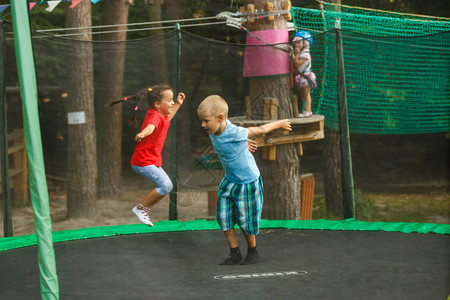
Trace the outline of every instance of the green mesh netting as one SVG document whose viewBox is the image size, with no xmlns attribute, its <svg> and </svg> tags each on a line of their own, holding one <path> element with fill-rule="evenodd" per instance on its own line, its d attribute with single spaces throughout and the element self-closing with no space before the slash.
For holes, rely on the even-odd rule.
<svg viewBox="0 0 450 300">
<path fill-rule="evenodd" d="M 449 18 L 403 13 L 379 10 L 345 5 L 341 5 L 334 3 L 321 2 L 323 5 L 323 9 L 329 12 L 335 12 L 339 11 L 346 14 L 354 14 L 356 18 L 362 18 L 369 22 L 369 18 L 374 16 L 388 18 L 395 18 L 397 22 L 403 19 L 411 21 L 431 21 L 434 23 L 424 26 L 422 25 L 418 28 L 414 28 L 417 30 L 416 34 L 420 34 L 444 31 L 450 30 Z M 411 34 L 412 26 L 402 28 L 397 26 L 398 29 Z M 384 27 L 392 27 L 393 20 L 386 19 Z M 420 23 L 412 23 L 414 26 Z M 367 24 L 371 26 L 371 23 Z M 385 28 L 389 30 L 391 28 Z M 443 28 L 439 30 L 438 28 Z"/>
<path fill-rule="evenodd" d="M 412 19 L 411 15 L 398 17 L 393 13 L 388 16 L 368 10 L 372 14 L 350 13 L 348 9 L 339 12 L 297 8 L 293 8 L 292 13 L 297 30 L 307 30 L 314 34 L 314 43 L 312 49 L 313 69 L 318 78 L 318 87 L 313 92 L 313 110 L 326 116 L 327 127 L 338 128 L 336 84 L 337 73 L 336 52 L 336 20 L 340 20 L 344 56 L 350 129 L 352 133 L 373 134 L 408 134 L 446 132 L 450 131 L 450 22 L 441 18 L 423 17 L 429 19 Z"/>
</svg>

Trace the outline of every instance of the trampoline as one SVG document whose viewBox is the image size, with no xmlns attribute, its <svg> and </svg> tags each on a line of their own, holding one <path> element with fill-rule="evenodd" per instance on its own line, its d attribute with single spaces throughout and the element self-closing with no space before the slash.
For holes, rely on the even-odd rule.
<svg viewBox="0 0 450 300">
<path fill-rule="evenodd" d="M 56 262 L 61 299 L 251 299 L 446 299 L 449 294 L 450 239 L 449 234 L 388 232 L 379 230 L 372 223 L 337 221 L 271 221 L 263 220 L 260 234 L 257 239 L 262 261 L 254 265 L 223 266 L 218 264 L 228 253 L 226 241 L 214 221 L 196 221 L 184 222 L 168 221 L 157 223 L 152 229 L 140 224 L 86 229 L 54 233 Z M 13 249 L 0 252 L 0 293 L 2 299 L 38 299 L 40 294 L 39 273 L 37 262 L 37 249 L 35 245 L 24 247 L 13 245 Z M 238 234 L 242 252 L 246 254 L 245 243 L 242 234 Z M 32 237 L 22 237 L 22 244 L 33 243 Z M 338 230 L 343 225 L 357 230 Z M 448 233 L 448 225 L 430 225 L 443 226 Z M 361 224 L 372 228 L 361 229 Z"/>
</svg>

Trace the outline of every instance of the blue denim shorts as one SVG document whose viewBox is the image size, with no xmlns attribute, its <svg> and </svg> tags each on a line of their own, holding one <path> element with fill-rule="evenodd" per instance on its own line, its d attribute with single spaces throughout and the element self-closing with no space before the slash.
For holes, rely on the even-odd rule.
<svg viewBox="0 0 450 300">
<path fill-rule="evenodd" d="M 131 165 L 132 169 L 137 173 L 143 176 L 149 180 L 157 185 L 156 190 L 159 194 L 163 196 L 169 194 L 173 187 L 173 185 L 169 177 L 166 173 L 162 167 L 158 167 L 154 165 L 145 166 L 141 167 L 139 166 Z"/>
</svg>

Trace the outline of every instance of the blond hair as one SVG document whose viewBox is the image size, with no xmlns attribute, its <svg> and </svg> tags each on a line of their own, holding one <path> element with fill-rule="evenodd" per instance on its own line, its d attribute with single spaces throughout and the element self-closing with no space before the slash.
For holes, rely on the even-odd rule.
<svg viewBox="0 0 450 300">
<path fill-rule="evenodd" d="M 228 115 L 228 106 L 225 100 L 221 97 L 217 95 L 211 95 L 204 99 L 200 104 L 197 110 L 198 112 L 202 112 L 210 116 L 216 117 L 220 115 L 218 114 L 223 114 L 227 119 Z"/>
</svg>

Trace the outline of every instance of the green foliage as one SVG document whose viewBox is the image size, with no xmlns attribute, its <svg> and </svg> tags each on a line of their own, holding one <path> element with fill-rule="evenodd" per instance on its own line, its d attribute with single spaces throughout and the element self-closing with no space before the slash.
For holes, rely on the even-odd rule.
<svg viewBox="0 0 450 300">
<path fill-rule="evenodd" d="M 314 199 L 313 206 L 313 212 L 312 219 L 321 219 L 334 220 L 338 220 L 342 219 L 342 216 L 336 216 L 327 210 L 326 205 L 325 199 L 324 195 L 319 197 L 315 197 Z"/>
<path fill-rule="evenodd" d="M 371 200 L 369 199 L 365 199 L 363 194 L 361 190 L 359 189 L 355 189 L 355 214 L 357 219 L 360 220 L 367 220 L 371 219 L 371 215 L 373 210 L 373 205 Z"/>
<path fill-rule="evenodd" d="M 372 193 L 365 193 L 358 189 L 355 192 L 355 203 L 356 219 L 361 221 L 380 222 L 415 222 L 424 223 L 428 222 L 435 223 L 448 223 L 450 219 L 450 196 L 446 193 L 424 194 L 394 194 Z M 337 220 L 342 219 L 342 216 L 335 216 L 328 212 L 326 208 L 325 198 L 321 196 L 314 199 L 313 214 L 313 219 L 324 219 Z"/>
<path fill-rule="evenodd" d="M 32 29 L 37 30 L 49 29 L 60 28 L 65 28 L 65 4 L 60 4 L 51 12 L 46 11 L 47 5 L 42 5 L 36 4 L 30 13 L 30 24 Z"/>
</svg>

